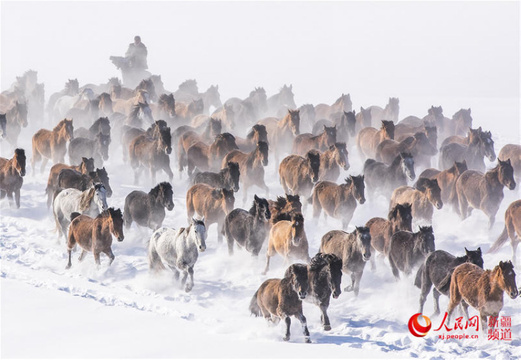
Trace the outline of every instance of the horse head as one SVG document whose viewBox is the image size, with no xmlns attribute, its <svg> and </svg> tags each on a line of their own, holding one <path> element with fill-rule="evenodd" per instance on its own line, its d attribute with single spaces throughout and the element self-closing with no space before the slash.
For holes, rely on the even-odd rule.
<svg viewBox="0 0 521 360">
<path fill-rule="evenodd" d="M 205 242 L 207 238 L 207 233 L 204 221 L 204 218 L 198 219 L 192 218 L 190 224 L 191 228 L 190 231 L 190 235 L 194 241 L 197 248 L 200 252 L 204 252 L 206 249 L 206 244 Z"/>
<path fill-rule="evenodd" d="M 26 172 L 26 158 L 24 149 L 18 148 L 19 149 L 15 149 L 15 156 L 14 154 L 15 162 L 15 168 L 21 177 L 25 176 Z"/>
<path fill-rule="evenodd" d="M 419 237 L 417 242 L 415 242 L 415 246 L 419 249 L 422 254 L 426 255 L 434 251 L 435 251 L 435 239 L 432 226 L 428 226 L 424 227 L 420 226 L 419 231 Z"/>
<path fill-rule="evenodd" d="M 388 220 L 391 221 L 393 232 L 400 230 L 412 231 L 412 205 L 409 203 L 405 203 L 403 204 L 398 204 L 389 212 L 388 216 Z"/>
<path fill-rule="evenodd" d="M 240 168 L 238 163 L 236 162 L 228 162 L 224 172 L 224 183 L 225 187 L 229 188 L 236 192 L 239 190 Z"/>
<path fill-rule="evenodd" d="M 120 242 L 124 240 L 123 225 L 124 222 L 122 213 L 120 209 L 115 209 L 111 207 L 107 210 L 109 214 L 110 222 L 110 230 L 111 232 L 117 239 Z"/>
<path fill-rule="evenodd" d="M 503 291 L 507 292 L 508 295 L 514 300 L 519 294 L 516 283 L 515 278 L 514 266 L 511 261 L 504 262 L 500 261 L 499 265 L 494 268 L 494 273 L 498 275 L 498 279 L 499 285 Z"/>
<path fill-rule="evenodd" d="M 291 216 L 291 242 L 293 246 L 299 246 L 301 241 L 305 236 L 304 227 L 304 218 L 302 214 L 300 213 L 293 213 Z"/>
<path fill-rule="evenodd" d="M 93 195 L 92 199 L 97 206 L 100 211 L 101 212 L 107 209 L 108 207 L 106 199 L 107 197 L 106 190 L 103 184 L 99 183 L 94 183 Z"/>
<path fill-rule="evenodd" d="M 477 250 L 471 250 L 469 251 L 465 246 L 466 257 L 466 261 L 474 264 L 478 266 L 483 269 L 483 264 L 484 264 L 482 256 L 482 252 L 480 247 L 479 246 Z"/>
<path fill-rule="evenodd" d="M 348 152 L 346 147 L 346 143 L 335 143 L 334 145 L 330 146 L 330 151 L 333 151 L 335 160 L 338 165 L 342 168 L 347 171 L 350 167 L 350 165 L 348 159 Z"/>
<path fill-rule="evenodd" d="M 370 231 L 368 227 L 356 227 L 354 232 L 357 246 L 359 251 L 362 255 L 363 262 L 369 261 L 371 256 L 371 238 Z"/>
<path fill-rule="evenodd" d="M 314 150 L 310 150 L 306 155 L 307 161 L 309 165 L 310 172 L 310 176 L 313 183 L 315 183 L 319 180 L 320 160 L 320 154 L 318 151 Z"/>
<path fill-rule="evenodd" d="M 299 135 L 300 119 L 300 111 L 298 110 L 292 110 L 288 109 L 289 121 L 289 126 L 294 136 L 295 136 Z"/>
<path fill-rule="evenodd" d="M 511 164 L 511 162 L 510 158 L 505 161 L 500 161 L 502 160 L 498 159 L 498 164 L 499 170 L 498 179 L 501 184 L 505 186 L 510 190 L 514 190 L 516 186 L 516 183 L 514 179 L 514 170 Z"/>
<path fill-rule="evenodd" d="M 404 173 L 408 179 L 412 181 L 415 179 L 414 161 L 413 156 L 409 153 L 403 153 L 403 152 L 399 154 L 403 175 Z"/>
<path fill-rule="evenodd" d="M 301 300 L 305 298 L 309 289 L 308 274 L 308 270 L 306 265 L 302 264 L 293 264 L 286 269 L 284 277 L 285 279 L 289 279 L 291 283 L 293 289 L 298 295 Z"/>
<path fill-rule="evenodd" d="M 366 200 L 365 197 L 365 190 L 364 175 L 361 175 L 357 176 L 349 176 L 349 183 L 346 178 L 346 182 L 352 186 L 352 193 L 354 197 L 360 204 L 364 204 Z"/>
</svg>

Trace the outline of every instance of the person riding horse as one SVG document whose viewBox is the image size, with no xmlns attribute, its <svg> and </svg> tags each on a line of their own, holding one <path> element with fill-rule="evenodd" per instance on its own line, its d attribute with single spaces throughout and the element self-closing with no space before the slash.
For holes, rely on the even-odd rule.
<svg viewBox="0 0 521 360">
<path fill-rule="evenodd" d="M 134 36 L 134 43 L 130 43 L 127 51 L 124 56 L 128 59 L 130 67 L 134 69 L 140 69 L 144 70 L 148 69 L 147 60 L 147 54 L 148 54 L 146 46 L 141 41 L 140 36 Z"/>
</svg>

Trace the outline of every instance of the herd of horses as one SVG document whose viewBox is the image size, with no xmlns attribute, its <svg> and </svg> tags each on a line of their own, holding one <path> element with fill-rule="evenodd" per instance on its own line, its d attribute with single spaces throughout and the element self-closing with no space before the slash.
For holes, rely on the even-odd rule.
<svg viewBox="0 0 521 360">
<path fill-rule="evenodd" d="M 154 231 L 146 248 L 151 271 L 170 269 L 188 292 L 194 287 L 194 268 L 200 252 L 205 252 L 209 226 L 216 223 L 218 244 L 225 236 L 230 257 L 237 246 L 257 257 L 265 250 L 267 274 L 272 257 L 281 256 L 287 269 L 282 279 L 266 279 L 251 298 L 250 312 L 276 324 L 283 318 L 286 325 L 285 341 L 290 339 L 291 315 L 302 323 L 306 343 L 311 341 L 301 301 L 310 301 L 320 307 L 324 331 L 332 329 L 327 312 L 331 296 L 339 298 L 342 273 L 351 277 L 351 283 L 344 290 L 358 295 L 365 265 L 370 260 L 374 269 L 376 252 L 387 258 L 395 278 L 417 271 L 414 284 L 421 289 L 420 312 L 432 287 L 436 314 L 440 312 L 438 299 L 441 293 L 450 297 L 448 312 L 450 317 L 458 303 L 468 318 L 467 306 L 478 309 L 485 329 L 487 316 L 497 316 L 503 305 L 503 292 L 513 299 L 518 295 L 512 261 L 501 262 L 491 270 L 483 270 L 482 248 L 457 256 L 436 248 L 432 219 L 435 211 L 450 208 L 464 220 L 474 208 L 486 213 L 491 228 L 504 197 L 503 188 L 514 190 L 521 179 L 521 144 L 507 144 L 500 150 L 496 166 L 487 170 L 484 163 L 497 161 L 491 133 L 472 126 L 471 109 L 460 109 L 451 119 L 444 116 L 442 107 L 431 107 L 423 117 L 409 116 L 399 121 L 399 99 L 390 97 L 386 107 L 372 106 L 353 111 L 350 94 L 342 94 L 334 103 L 296 106 L 291 86 L 284 85 L 278 93 L 268 98 L 263 88 L 256 88 L 245 98 L 230 98 L 222 104 L 217 85 L 200 94 L 195 80 L 186 80 L 175 93 L 165 90 L 160 76 L 153 75 L 133 89 L 124 88 L 116 77 L 104 84 L 79 86 L 77 79 L 67 81 L 63 90 L 50 96 L 45 109 L 42 84 L 37 82 L 36 72 L 28 71 L 0 96 L 0 134 L 15 151 L 11 159 L 0 158 L 0 194 L 20 208 L 20 193 L 26 173 L 26 150 L 16 147 L 21 128 L 49 119 L 53 130 L 42 128 L 32 135 L 31 169 L 34 177 L 38 163 L 42 174 L 49 160 L 53 161 L 45 191 L 59 234 L 65 238 L 68 254 L 67 268 L 71 268 L 71 253 L 78 244 L 81 250 L 80 261 L 91 251 L 98 266 L 102 252 L 113 262 L 112 237 L 121 242 L 133 223 Z M 108 206 L 107 200 L 113 193 L 104 162 L 118 153 L 134 172 L 134 184 L 143 188 L 142 172 L 146 171 L 154 186 L 148 191 L 135 190 L 127 194 L 123 211 Z M 167 211 L 173 211 L 174 175 L 170 164 L 173 160 L 180 179 L 188 175 L 189 187 L 186 193 L 187 225 L 176 230 L 162 226 Z M 517 245 L 521 242 L 521 200 L 516 200 L 506 210 L 504 230 L 489 250 L 495 252 L 510 238 L 515 262 Z M 323 234 L 317 254 L 311 257 L 304 216 L 310 203 L 314 223 L 320 223 L 320 215 L 340 220 L 343 230 L 331 230 Z M 367 201 L 384 198 L 389 204 L 388 218 L 373 217 L 364 224 L 352 224 L 354 212 Z M 271 199 L 264 173 L 270 164 L 276 168 L 284 194 Z M 341 173 L 350 169 L 349 153 L 358 155 L 363 165 L 360 174 L 348 176 L 338 183 Z M 252 199 L 248 192 L 253 186 L 265 193 L 265 198 L 255 193 L 250 210 L 235 207 L 235 193 L 242 191 L 244 206 Z M 163 171 L 170 180 L 156 184 L 156 173 Z"/>
</svg>

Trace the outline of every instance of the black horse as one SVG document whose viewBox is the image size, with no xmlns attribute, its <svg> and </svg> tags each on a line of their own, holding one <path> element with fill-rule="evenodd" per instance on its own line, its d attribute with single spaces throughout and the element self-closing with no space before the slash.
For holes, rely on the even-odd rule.
<svg viewBox="0 0 521 360">
<path fill-rule="evenodd" d="M 148 227 L 155 230 L 161 227 L 165 216 L 165 207 L 170 211 L 174 208 L 172 184 L 166 182 L 162 182 L 150 190 L 148 194 L 142 191 L 135 190 L 128 194 L 125 199 L 124 214 L 124 221 L 126 229 L 130 228 L 133 221 L 139 225 L 144 227 Z"/>
<path fill-rule="evenodd" d="M 239 189 L 240 170 L 238 162 L 228 162 L 226 167 L 222 169 L 217 173 L 213 172 L 199 172 L 194 175 L 192 181 L 192 185 L 203 183 L 211 186 L 215 188 L 224 188 L 228 190 L 232 190 L 236 193 Z"/>
</svg>

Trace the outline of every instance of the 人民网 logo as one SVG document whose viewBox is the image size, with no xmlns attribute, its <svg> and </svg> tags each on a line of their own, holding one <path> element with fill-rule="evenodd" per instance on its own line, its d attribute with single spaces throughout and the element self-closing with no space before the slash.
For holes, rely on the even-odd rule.
<svg viewBox="0 0 521 360">
<path fill-rule="evenodd" d="M 431 320 L 426 316 L 424 316 L 420 313 L 418 313 L 413 315 L 410 319 L 408 323 L 409 331 L 416 337 L 424 337 L 428 332 L 431 328 L 432 324 L 431 325 Z M 420 317 L 422 317 L 426 324 L 425 326 L 420 324 L 419 321 Z"/>
</svg>

